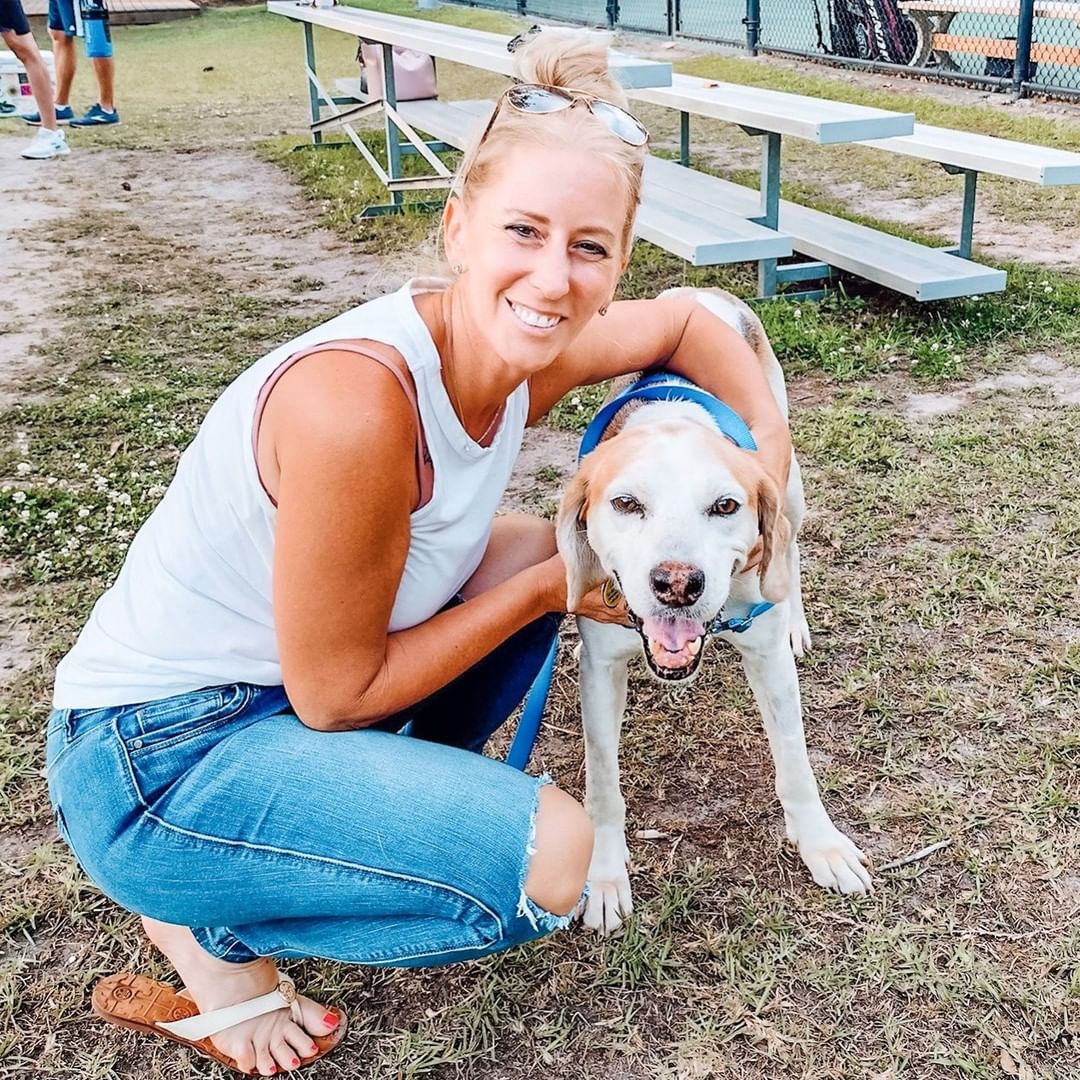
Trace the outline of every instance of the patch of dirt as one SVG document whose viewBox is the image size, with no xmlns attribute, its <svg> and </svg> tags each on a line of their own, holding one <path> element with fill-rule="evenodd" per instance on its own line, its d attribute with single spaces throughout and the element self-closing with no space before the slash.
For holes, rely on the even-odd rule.
<svg viewBox="0 0 1080 1080">
<path fill-rule="evenodd" d="M 1080 264 L 1080 234 L 1056 228 L 1052 224 L 1027 221 L 1014 221 L 993 213 L 981 201 L 977 201 L 973 229 L 973 245 L 978 255 L 996 261 L 1034 262 L 1047 267 L 1073 269 Z M 906 196 L 889 195 L 857 183 L 838 184 L 830 186 L 830 194 L 854 211 L 885 221 L 907 225 L 937 236 L 946 244 L 959 243 L 964 190 L 958 180 L 955 193 L 930 199 L 920 198 L 916 192 Z"/>
<path fill-rule="evenodd" d="M 538 513 L 551 509 L 556 505 L 567 482 L 576 470 L 576 456 L 580 436 L 543 427 L 528 429 L 514 472 L 505 494 L 503 509 Z"/>
<path fill-rule="evenodd" d="M 965 387 L 958 387 L 946 393 L 911 393 L 903 404 L 904 415 L 909 419 L 918 420 L 958 411 L 973 401 L 995 394 L 1015 394 L 1034 389 L 1048 392 L 1061 405 L 1080 405 L 1080 369 L 1068 366 L 1048 354 L 1038 353 L 1024 358 L 1020 367 L 981 379 Z"/>
<path fill-rule="evenodd" d="M 0 565 L 0 686 L 7 685 L 23 672 L 29 670 L 35 661 L 35 654 L 30 645 L 25 619 L 18 605 L 18 593 L 5 587 L 11 572 L 10 568 Z"/>
<path fill-rule="evenodd" d="M 17 156 L 25 138 L 11 135 L 0 139 L 0 247 L 17 287 L 4 292 L 4 333 L 0 353 L 0 405 L 27 400 L 26 385 L 45 374 L 35 350 L 45 339 L 60 334 L 73 306 L 93 301 L 93 281 L 106 278 L 124 253 L 110 242 L 64 247 L 62 256 L 48 234 L 52 228 L 78 233 L 81 218 L 89 212 L 109 214 L 120 224 L 136 224 L 193 252 L 245 293 L 268 295 L 290 294 L 299 307 L 313 300 L 339 311 L 397 285 L 410 271 L 392 260 L 374 261 L 328 230 L 312 226 L 313 208 L 278 168 L 240 150 L 203 150 L 184 155 L 111 150 L 73 151 L 69 158 L 53 162 L 26 161 Z"/>
</svg>

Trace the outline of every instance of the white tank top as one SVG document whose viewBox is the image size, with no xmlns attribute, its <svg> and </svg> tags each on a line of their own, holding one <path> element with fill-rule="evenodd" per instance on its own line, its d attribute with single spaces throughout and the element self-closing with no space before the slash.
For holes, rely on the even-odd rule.
<svg viewBox="0 0 1080 1080">
<path fill-rule="evenodd" d="M 94 708 L 141 702 L 233 682 L 280 686 L 282 679 L 272 608 L 272 568 L 276 511 L 258 476 L 252 432 L 260 390 L 276 369 L 294 353 L 334 339 L 367 339 L 392 346 L 405 358 L 416 387 L 420 416 L 434 471 L 433 497 L 410 516 L 411 542 L 388 629 L 396 631 L 419 624 L 441 609 L 475 572 L 486 549 L 493 520 L 518 454 L 528 412 L 528 383 L 514 390 L 491 446 L 478 446 L 461 426 L 442 383 L 440 357 L 412 296 L 446 288 L 442 279 L 416 279 L 390 295 L 368 302 L 328 321 L 268 354 L 240 375 L 216 401 L 184 455 L 164 498 L 135 536 L 116 582 L 97 602 L 74 647 L 58 665 L 54 694 L 55 708 Z M 358 355 L 357 363 L 376 363 Z"/>
</svg>

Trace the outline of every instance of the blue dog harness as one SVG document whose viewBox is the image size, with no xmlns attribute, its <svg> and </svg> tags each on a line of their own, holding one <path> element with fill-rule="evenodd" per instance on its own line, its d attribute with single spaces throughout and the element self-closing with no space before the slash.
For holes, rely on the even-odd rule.
<svg viewBox="0 0 1080 1080">
<path fill-rule="evenodd" d="M 710 415 L 720 432 L 742 450 L 757 451 L 757 445 L 748 427 L 739 415 L 727 405 L 686 378 L 672 373 L 663 372 L 643 377 L 606 405 L 598 412 L 585 431 L 579 449 L 579 461 L 598 445 L 615 414 L 631 401 L 655 402 L 660 401 L 682 401 L 698 405 Z"/>
<path fill-rule="evenodd" d="M 579 461 L 596 448 L 615 414 L 630 402 L 682 401 L 696 404 L 707 412 L 720 432 L 740 449 L 757 452 L 757 445 L 747 425 L 733 409 L 686 378 L 669 372 L 662 372 L 643 377 L 601 408 L 585 430 L 579 449 Z M 522 770 L 526 767 L 538 733 L 550 686 L 558 645 L 556 637 L 540 671 L 529 690 L 515 735 L 506 760 L 508 764 Z M 761 602 L 740 616 L 725 618 L 723 612 L 706 630 L 713 635 L 724 632 L 743 633 L 751 627 L 755 619 L 774 607 L 773 603 Z"/>
</svg>

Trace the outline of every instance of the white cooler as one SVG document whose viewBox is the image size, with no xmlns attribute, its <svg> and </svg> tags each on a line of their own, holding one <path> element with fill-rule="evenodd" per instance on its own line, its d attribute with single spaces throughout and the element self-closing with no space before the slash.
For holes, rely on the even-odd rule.
<svg viewBox="0 0 1080 1080">
<path fill-rule="evenodd" d="M 25 115 L 39 111 L 26 75 L 25 68 L 12 52 L 0 49 L 0 99 L 14 105 L 18 115 Z M 52 51 L 42 51 L 42 55 L 55 87 L 55 71 Z"/>
</svg>

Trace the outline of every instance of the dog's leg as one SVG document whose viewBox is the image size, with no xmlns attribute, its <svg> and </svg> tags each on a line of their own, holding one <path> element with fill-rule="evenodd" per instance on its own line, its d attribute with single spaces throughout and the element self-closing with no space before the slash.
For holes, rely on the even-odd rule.
<svg viewBox="0 0 1080 1080">
<path fill-rule="evenodd" d="M 803 604 L 801 588 L 801 561 L 797 540 L 793 539 L 788 548 L 787 554 L 791 583 L 788 599 L 790 612 L 789 627 L 789 640 L 791 651 L 796 658 L 802 657 L 812 646 L 810 631 Z"/>
<path fill-rule="evenodd" d="M 589 871 L 590 893 L 583 916 L 585 925 L 607 935 L 617 929 L 633 909 L 628 871 L 629 854 L 625 838 L 625 803 L 620 790 L 618 753 L 620 731 L 626 704 L 628 658 L 639 645 L 634 632 L 582 618 L 577 621 L 582 642 L 579 673 L 586 756 L 586 791 L 585 804 L 593 823 L 595 836 L 593 855 Z"/>
<path fill-rule="evenodd" d="M 790 613 L 789 628 L 791 650 L 796 657 L 800 657 L 812 647 L 811 636 L 803 604 L 801 586 L 801 562 L 797 539 L 805 513 L 805 495 L 798 461 L 793 454 L 785 503 L 785 511 L 791 527 L 791 540 L 787 551 L 790 579 L 789 606 Z"/>
<path fill-rule="evenodd" d="M 796 845 L 815 882 L 823 887 L 848 894 L 870 891 L 872 880 L 864 865 L 866 858 L 856 845 L 834 826 L 822 803 L 807 754 L 801 714 L 801 702 L 794 657 L 788 643 L 782 610 L 773 610 L 733 642 L 739 650 L 747 677 L 763 718 L 776 770 L 776 791 L 783 807 L 788 839 Z"/>
</svg>

